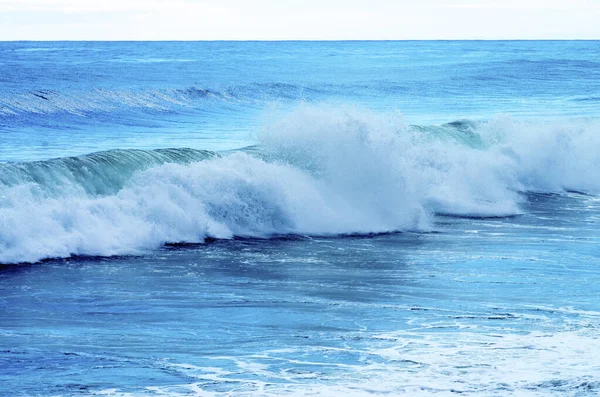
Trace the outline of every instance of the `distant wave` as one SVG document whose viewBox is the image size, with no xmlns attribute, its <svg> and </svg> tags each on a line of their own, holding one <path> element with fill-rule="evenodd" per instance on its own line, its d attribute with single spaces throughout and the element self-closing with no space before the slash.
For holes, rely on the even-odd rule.
<svg viewBox="0 0 600 397">
<path fill-rule="evenodd" d="M 522 192 L 555 192 L 576 191 L 595 194 L 600 192 L 600 123 L 594 122 L 517 123 L 504 116 L 487 122 L 458 121 L 439 126 L 407 126 L 398 114 L 378 114 L 354 108 L 304 105 L 268 124 L 261 133 L 259 145 L 242 151 L 223 153 L 178 149 L 148 151 L 118 150 L 77 157 L 29 163 L 9 163 L 0 165 L 0 263 L 33 262 L 45 258 L 79 255 L 112 255 L 141 253 L 166 243 L 201 242 L 208 238 L 230 238 L 234 236 L 264 237 L 286 234 L 315 235 L 365 234 L 408 230 L 421 231 L 430 230 L 436 213 L 455 216 L 480 217 L 510 216 L 521 213 Z"/>
<path fill-rule="evenodd" d="M 600 102 L 600 96 L 588 96 L 586 97 L 580 97 L 574 98 L 571 100 L 578 102 Z"/>
<path fill-rule="evenodd" d="M 97 113 L 121 113 L 133 111 L 156 112 L 170 112 L 194 109 L 202 109 L 211 103 L 233 103 L 245 105 L 251 105 L 262 102 L 290 99 L 301 100 L 318 92 L 318 90 L 291 84 L 269 83 L 227 87 L 219 90 L 194 86 L 179 88 L 152 88 L 132 90 L 112 90 L 101 88 L 97 88 L 85 91 L 76 90 L 72 91 L 62 91 L 42 89 L 18 93 L 0 93 L 0 120 L 9 118 L 42 115 L 69 115 L 83 117 L 89 117 Z"/>
<path fill-rule="evenodd" d="M 117 90 L 95 89 L 83 92 L 78 91 L 64 92 L 42 89 L 29 92 L 10 95 L 0 95 L 0 117 L 5 117 L 41 114 L 48 115 L 59 113 L 85 117 L 94 112 L 108 112 L 125 111 L 134 109 L 163 112 L 173 110 L 179 107 L 192 107 L 192 101 L 201 98 L 209 99 L 226 100 L 228 97 L 226 92 L 219 92 L 193 87 L 182 89 L 166 89 L 128 90 Z"/>
</svg>

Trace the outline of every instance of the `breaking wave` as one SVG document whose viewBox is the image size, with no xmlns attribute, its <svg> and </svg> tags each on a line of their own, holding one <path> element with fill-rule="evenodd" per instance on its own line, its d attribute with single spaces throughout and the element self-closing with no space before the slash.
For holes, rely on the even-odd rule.
<svg viewBox="0 0 600 397">
<path fill-rule="evenodd" d="M 234 236 L 265 237 L 282 234 L 335 235 L 431 229 L 436 214 L 479 217 L 521 214 L 522 192 L 562 192 L 572 190 L 594 194 L 600 192 L 600 157 L 600 123 L 593 121 L 538 123 L 519 123 L 503 116 L 487 122 L 459 121 L 439 126 L 407 126 L 398 113 L 379 114 L 355 108 L 323 106 L 302 106 L 270 123 L 261 131 L 259 146 L 231 153 L 217 153 L 187 149 L 170 149 L 150 151 L 119 150 L 31 163 L 7 163 L 0 166 L 0 263 L 32 262 L 47 258 L 75 255 L 102 255 L 137 254 L 170 242 L 201 242 L 206 238 L 230 238 Z"/>
</svg>

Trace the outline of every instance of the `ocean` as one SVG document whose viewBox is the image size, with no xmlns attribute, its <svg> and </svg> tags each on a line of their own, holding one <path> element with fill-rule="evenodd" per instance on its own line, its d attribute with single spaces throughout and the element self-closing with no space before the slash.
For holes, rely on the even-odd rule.
<svg viewBox="0 0 600 397">
<path fill-rule="evenodd" d="M 358 41 L 354 42 L 0 42 L 0 396 L 551 396 L 598 396 L 600 388 L 600 41 Z"/>
</svg>

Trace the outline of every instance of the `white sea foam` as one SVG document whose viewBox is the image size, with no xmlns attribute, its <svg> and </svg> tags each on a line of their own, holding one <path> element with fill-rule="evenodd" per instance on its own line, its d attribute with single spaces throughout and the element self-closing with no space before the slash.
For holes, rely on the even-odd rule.
<svg viewBox="0 0 600 397">
<path fill-rule="evenodd" d="M 442 333 L 404 332 L 382 335 L 373 335 L 370 343 L 362 348 L 331 349 L 317 346 L 284 353 L 273 351 L 246 357 L 219 357 L 218 360 L 232 362 L 228 369 L 211 367 L 212 358 L 206 358 L 206 367 L 165 363 L 168 369 L 194 381 L 176 386 L 149 387 L 137 392 L 125 392 L 118 390 L 105 390 L 94 394 L 116 396 L 284 396 L 354 396 L 359 397 L 388 395 L 425 396 L 536 396 L 574 396 L 597 395 L 600 390 L 600 354 L 596 330 L 589 329 L 584 331 L 566 331 L 548 334 L 540 332 L 526 334 L 510 333 L 478 333 L 474 332 Z M 359 362 L 343 364 L 348 355 L 360 357 Z M 316 361 L 319 355 L 324 361 Z"/>
<path fill-rule="evenodd" d="M 600 179 L 596 176 L 600 165 L 600 130 L 598 122 L 575 122 L 559 124 L 522 124 L 504 117 L 460 130 L 450 126 L 431 130 L 407 126 L 398 114 L 377 114 L 352 108 L 335 108 L 327 106 L 303 106 L 265 127 L 261 134 L 258 154 L 236 153 L 191 164 L 165 164 L 137 172 L 112 194 L 97 195 L 83 188 L 80 180 L 72 180 L 73 187 L 65 186 L 71 176 L 62 174 L 61 191 L 49 185 L 52 181 L 38 176 L 0 187 L 0 262 L 36 261 L 48 257 L 65 257 L 73 254 L 96 255 L 134 254 L 170 242 L 198 242 L 207 237 L 228 238 L 235 236 L 268 236 L 274 234 L 331 234 L 372 233 L 405 230 L 429 230 L 434 213 L 474 216 L 503 216 L 521 213 L 519 191 L 561 192 L 565 190 L 600 191 Z"/>
</svg>

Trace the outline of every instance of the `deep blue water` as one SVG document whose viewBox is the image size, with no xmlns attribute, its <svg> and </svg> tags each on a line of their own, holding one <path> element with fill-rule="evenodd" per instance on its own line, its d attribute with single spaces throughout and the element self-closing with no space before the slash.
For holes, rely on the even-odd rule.
<svg viewBox="0 0 600 397">
<path fill-rule="evenodd" d="M 399 396 L 591 396 L 600 394 L 600 83 L 600 42 L 518 42 L 3 42 L 0 46 L 0 396 Z"/>
</svg>

